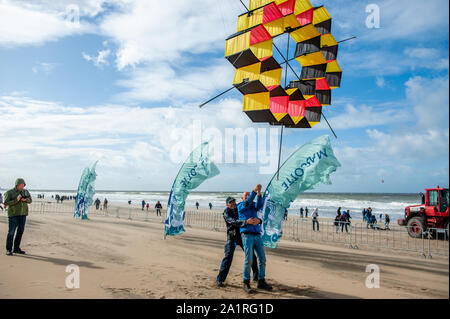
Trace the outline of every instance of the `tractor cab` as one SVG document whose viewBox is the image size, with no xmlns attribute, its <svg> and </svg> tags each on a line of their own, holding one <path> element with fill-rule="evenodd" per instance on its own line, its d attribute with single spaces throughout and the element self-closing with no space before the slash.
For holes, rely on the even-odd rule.
<svg viewBox="0 0 450 319">
<path fill-rule="evenodd" d="M 436 188 L 425 189 L 425 194 L 420 193 L 421 199 L 421 204 L 408 206 L 405 209 L 405 219 L 399 219 L 398 224 L 402 226 L 407 226 L 409 235 L 417 238 L 422 236 L 422 232 L 429 228 L 434 230 L 441 229 L 445 229 L 448 237 L 449 206 L 449 188 L 440 188 L 439 186 Z"/>
<path fill-rule="evenodd" d="M 427 215 L 431 215 L 435 214 L 438 216 L 447 213 L 448 216 L 449 208 L 449 189 L 439 188 L 432 189 L 426 189 L 426 199 L 425 206 L 427 210 Z"/>
</svg>

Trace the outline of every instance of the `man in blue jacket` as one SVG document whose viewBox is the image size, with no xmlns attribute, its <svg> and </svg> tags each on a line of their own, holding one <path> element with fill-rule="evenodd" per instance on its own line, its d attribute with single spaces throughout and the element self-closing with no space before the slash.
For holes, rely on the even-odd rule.
<svg viewBox="0 0 450 319">
<path fill-rule="evenodd" d="M 258 279 L 258 289 L 272 290 L 272 287 L 265 282 L 265 272 L 266 258 L 261 233 L 262 232 L 261 228 L 262 220 L 258 218 L 257 212 L 262 208 L 263 204 L 261 193 L 262 186 L 258 184 L 251 194 L 247 192 L 243 194 L 242 199 L 243 201 L 237 205 L 238 210 L 239 220 L 246 221 L 244 226 L 242 226 L 240 230 L 244 247 L 245 258 L 243 274 L 243 288 L 247 293 L 251 293 L 250 280 L 250 272 L 253 259 L 253 252 L 255 251 L 259 260 Z M 257 195 L 257 201 L 255 204 L 254 200 Z"/>
</svg>

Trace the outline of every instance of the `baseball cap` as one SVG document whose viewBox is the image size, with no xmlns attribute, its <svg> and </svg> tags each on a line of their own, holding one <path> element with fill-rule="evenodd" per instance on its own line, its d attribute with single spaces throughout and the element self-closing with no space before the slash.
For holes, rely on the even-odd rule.
<svg viewBox="0 0 450 319">
<path fill-rule="evenodd" d="M 228 197 L 226 200 L 226 204 L 231 203 L 229 202 L 235 201 L 235 198 L 231 197 Z"/>
</svg>

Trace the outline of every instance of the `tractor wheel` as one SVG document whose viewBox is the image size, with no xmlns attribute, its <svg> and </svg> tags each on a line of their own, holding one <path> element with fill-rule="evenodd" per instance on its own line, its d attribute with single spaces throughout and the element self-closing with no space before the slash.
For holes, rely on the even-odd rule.
<svg viewBox="0 0 450 319">
<path fill-rule="evenodd" d="M 425 230 L 425 224 L 423 219 L 419 217 L 412 217 L 407 223 L 406 227 L 409 235 L 414 238 L 421 238 L 422 234 Z"/>
</svg>

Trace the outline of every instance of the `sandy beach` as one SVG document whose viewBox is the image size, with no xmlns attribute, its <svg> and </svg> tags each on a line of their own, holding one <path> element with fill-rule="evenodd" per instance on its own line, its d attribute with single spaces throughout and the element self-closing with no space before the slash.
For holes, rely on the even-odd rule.
<svg viewBox="0 0 450 319">
<path fill-rule="evenodd" d="M 320 243 L 302 243 L 282 240 L 278 248 L 274 250 L 267 249 L 267 279 L 274 287 L 273 292 L 257 291 L 249 296 L 241 289 L 243 260 L 243 253 L 237 248 L 231 270 L 224 288 L 216 288 L 215 281 L 225 245 L 225 233 L 191 227 L 182 235 L 164 240 L 161 219 L 154 216 L 146 220 L 126 219 L 127 209 L 120 207 L 116 210 L 123 213 L 120 218 L 115 218 L 92 214 L 89 221 L 74 220 L 70 213 L 50 214 L 30 214 L 21 247 L 28 253 L 24 256 L 0 254 L 0 298 L 270 298 L 449 298 L 448 257 L 435 256 L 431 259 L 423 259 L 416 255 L 406 255 L 374 251 L 357 250 Z M 380 269 L 380 289 L 369 289 L 364 285 L 368 275 L 365 271 L 368 264 L 377 264 Z M 71 264 L 79 265 L 80 271 L 80 289 L 66 289 L 66 267 Z M 3 240 L 7 231 L 7 218 L 3 213 L 0 217 L 0 232 Z"/>
</svg>

